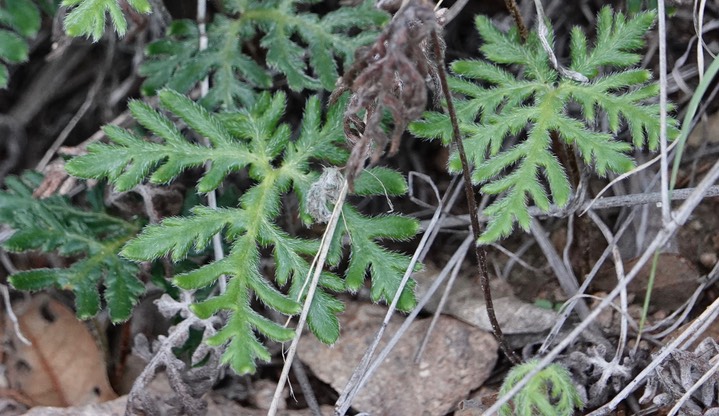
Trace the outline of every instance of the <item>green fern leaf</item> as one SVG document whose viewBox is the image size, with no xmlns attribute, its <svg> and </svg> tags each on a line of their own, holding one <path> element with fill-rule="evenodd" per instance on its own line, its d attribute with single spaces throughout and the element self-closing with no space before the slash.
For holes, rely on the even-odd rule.
<svg viewBox="0 0 719 416">
<path fill-rule="evenodd" d="M 220 233 L 231 248 L 225 258 L 175 276 L 174 283 L 181 288 L 196 289 L 212 285 L 223 275 L 229 279 L 226 292 L 195 304 L 194 311 L 199 317 L 208 317 L 223 311 L 229 314 L 228 323 L 209 342 L 228 345 L 224 358 L 238 373 L 254 371 L 257 360 L 269 360 L 269 353 L 256 335 L 284 342 L 293 336 L 293 332 L 264 318 L 250 307 L 253 297 L 268 307 L 287 315 L 297 314 L 304 299 L 311 260 L 319 248 L 319 241 L 290 236 L 276 223 L 281 211 L 281 196 L 292 189 L 302 201 L 319 175 L 312 170 L 312 162 L 342 163 L 347 159 L 342 124 L 344 101 L 329 109 L 323 122 L 321 102 L 315 97 L 308 99 L 298 137 L 291 141 L 289 127 L 281 122 L 285 109 L 285 95 L 260 94 L 251 108 L 242 111 L 218 114 L 208 112 L 200 105 L 171 90 L 164 90 L 159 93 L 161 106 L 211 143 L 209 147 L 192 144 L 168 117 L 140 102 L 132 102 L 130 112 L 155 140 L 149 142 L 129 131 L 110 126 L 105 129 L 111 144 L 89 146 L 87 155 L 70 160 L 65 167 L 72 174 L 86 178 L 107 179 L 117 187 L 126 190 L 145 180 L 157 183 L 168 183 L 188 168 L 207 164 L 211 166 L 198 183 L 198 192 L 206 192 L 217 188 L 231 172 L 245 170 L 256 183 L 239 197 L 239 206 L 220 209 L 194 208 L 189 216 L 167 218 L 158 224 L 148 226 L 122 249 L 122 256 L 137 261 L 150 261 L 169 254 L 177 262 L 192 253 L 204 251 L 214 235 Z M 308 326 L 321 341 L 331 344 L 340 336 L 337 316 L 345 306 L 330 293 L 345 291 L 347 281 L 355 291 L 363 283 L 368 269 L 371 275 L 373 300 L 391 300 L 409 260 L 406 256 L 381 248 L 377 239 L 401 240 L 413 237 L 418 230 L 417 221 L 395 215 L 374 218 L 361 215 L 353 208 L 345 206 L 343 222 L 352 232 L 350 271 L 344 280 L 330 272 L 323 272 L 308 315 Z M 399 195 L 406 193 L 407 185 L 402 176 L 388 169 L 374 168 L 357 180 L 356 188 L 359 195 Z M 270 248 L 276 263 L 274 285 L 260 272 L 261 253 Z M 340 263 L 343 230 L 337 233 L 331 258 L 334 264 Z M 402 295 L 400 308 L 407 311 L 415 304 L 411 285 Z M 303 219 L 310 218 L 303 201 L 301 207 Z M 287 285 L 286 294 L 278 289 Z"/>
<path fill-rule="evenodd" d="M 569 416 L 574 414 L 575 410 L 582 409 L 584 405 L 580 397 L 568 371 L 559 364 L 552 364 L 532 377 L 528 384 L 512 399 L 512 405 L 505 405 L 500 408 L 500 416 L 533 416 L 537 415 L 548 416 Z M 499 396 L 504 395 L 520 381 L 526 379 L 526 375 L 536 367 L 539 361 L 534 359 L 513 368 L 506 377 L 500 389 Z"/>
<path fill-rule="evenodd" d="M 345 205 L 342 211 L 343 217 L 334 236 L 334 247 L 340 247 L 338 240 L 347 235 L 350 242 L 351 255 L 346 275 L 346 283 L 349 290 L 358 291 L 364 283 L 368 271 L 372 280 L 370 296 L 374 302 L 384 301 L 390 303 L 398 290 L 399 284 L 409 264 L 409 257 L 384 249 L 376 240 L 402 241 L 413 237 L 417 234 L 419 225 L 416 220 L 399 215 L 387 215 L 375 217 L 367 217 L 361 214 L 353 206 Z M 403 177 L 396 172 L 383 168 L 375 168 L 363 171 L 355 183 L 355 195 L 402 195 L 406 193 L 407 185 Z M 414 281 L 410 281 L 400 297 L 398 308 L 404 311 L 412 310 L 416 302 L 414 295 Z"/>
<path fill-rule="evenodd" d="M 40 29 L 41 21 L 41 14 L 39 8 L 30 0 L 15 0 L 4 2 L 4 7 L 0 8 L 0 22 L 12 28 L 20 35 L 26 38 L 34 37 Z"/>
<path fill-rule="evenodd" d="M 24 62 L 28 59 L 29 49 L 28 41 L 36 36 L 41 26 L 41 3 L 40 7 L 31 0 L 14 0 L 3 2 L 0 6 L 0 23 L 9 29 L 0 29 L 0 59 L 9 64 L 15 64 Z M 9 70 L 5 63 L 0 63 L 0 88 L 5 88 L 9 80 Z M 53 14 L 56 9 L 52 5 L 46 9 L 46 13 Z"/>
<path fill-rule="evenodd" d="M 129 190 L 144 180 L 150 171 L 154 171 L 150 178 L 151 183 L 166 184 L 188 168 L 199 166 L 212 159 L 212 167 L 197 187 L 200 192 L 208 192 L 216 188 L 225 175 L 243 168 L 250 162 L 254 162 L 258 169 L 261 164 L 265 168 L 269 168 L 269 160 L 260 160 L 260 155 L 253 154 L 241 141 L 232 139 L 219 121 L 190 99 L 171 90 L 165 90 L 160 93 L 161 104 L 167 108 L 177 111 L 196 131 L 209 139 L 213 146 L 207 147 L 184 140 L 180 140 L 173 128 L 170 120 L 139 103 L 130 104 L 131 112 L 149 131 L 164 139 L 165 143 L 154 143 L 146 141 L 129 131 L 108 125 L 104 130 L 115 146 L 96 144 L 88 148 L 89 155 L 69 161 L 66 168 L 70 174 L 87 178 L 107 178 L 121 191 Z M 284 97 L 278 96 L 280 101 L 284 102 Z"/>
<path fill-rule="evenodd" d="M 106 14 L 109 14 L 115 30 L 120 37 L 125 35 L 127 28 L 127 23 L 118 0 L 63 0 L 62 5 L 71 9 L 65 18 L 65 30 L 68 35 L 73 37 L 82 36 L 90 36 L 96 42 L 101 38 L 105 30 L 106 18 Z M 148 0 L 127 0 L 128 5 L 138 12 L 145 14 L 150 13 L 152 8 Z"/>
<path fill-rule="evenodd" d="M 552 151 L 552 134 L 556 134 L 561 141 L 576 147 L 585 163 L 593 167 L 599 175 L 604 176 L 611 172 L 622 173 L 634 167 L 629 152 L 646 144 L 652 151 L 657 148 L 659 140 L 659 106 L 646 102 L 658 96 L 658 86 L 650 83 L 651 75 L 648 71 L 631 68 L 640 58 L 636 51 L 643 46 L 643 37 L 654 21 L 655 12 L 641 13 L 630 19 L 606 6 L 599 14 L 596 45 L 588 48 L 586 36 L 578 29 L 573 30 L 571 44 L 572 70 L 586 75 L 591 81 L 582 83 L 562 78 L 557 70 L 553 69 L 536 33 L 532 33 L 526 43 L 522 44 L 515 28 L 506 35 L 494 27 L 488 17 L 480 16 L 476 19 L 477 28 L 484 41 L 481 50 L 489 62 L 474 60 L 459 60 L 451 65 L 453 72 L 460 77 L 450 79 L 450 88 L 466 98 L 457 101 L 457 111 L 467 156 L 473 167 L 472 178 L 474 183 L 482 184 L 482 192 L 499 196 L 484 212 L 490 217 L 487 229 L 480 238 L 481 243 L 493 242 L 509 234 L 516 223 L 527 230 L 531 219 L 528 213 L 529 200 L 545 211 L 553 203 L 562 207 L 569 202 L 571 188 L 564 169 Z M 419 137 L 440 139 L 446 144 L 451 143 L 452 131 L 447 115 L 429 111 L 422 120 L 411 125 L 410 130 Z M 605 113 L 609 121 L 609 132 L 597 131 L 593 128 L 597 110 Z M 522 65 L 524 78 L 519 79 L 498 64 Z M 583 117 L 573 117 L 567 110 L 572 103 L 580 105 Z M 631 137 L 632 145 L 616 138 L 625 125 Z M 515 146 L 506 149 L 505 138 L 521 135 L 522 139 Z M 455 153 L 450 160 L 450 170 L 457 173 L 462 169 Z M 676 136 L 676 120 L 669 119 L 669 137 Z M 600 68 L 611 67 L 615 72 L 605 75 L 598 75 Z M 551 45 L 553 36 L 550 32 L 548 39 Z"/>
<path fill-rule="evenodd" d="M 167 37 L 149 45 L 147 49 L 149 60 L 141 67 L 141 74 L 147 77 L 142 89 L 148 96 L 165 87 L 185 93 L 200 80 L 210 75 L 212 85 L 202 104 L 209 108 L 221 107 L 226 110 L 237 110 L 238 103 L 248 106 L 254 104 L 255 88 L 268 89 L 271 85 L 274 70 L 284 74 L 290 88 L 296 91 L 321 88 L 332 90 L 337 78 L 337 59 L 346 67 L 350 65 L 357 47 L 370 42 L 377 28 L 387 20 L 386 14 L 375 9 L 368 0 L 358 7 L 342 7 L 321 17 L 300 10 L 305 2 L 293 0 L 252 1 L 234 5 L 233 10 L 240 14 L 237 19 L 218 14 L 208 28 L 208 48 L 202 52 L 197 50 L 199 34 L 195 23 L 190 21 L 175 21 L 168 30 Z M 261 32 L 260 45 L 266 52 L 265 59 L 271 71 L 257 64 L 256 59 L 243 52 L 243 46 L 256 37 Z M 360 35 L 350 35 L 353 28 L 360 29 Z M 307 47 L 295 40 L 296 35 Z"/>
<path fill-rule="evenodd" d="M 2 245 L 8 250 L 18 252 L 31 250 L 54 251 L 63 256 L 83 256 L 67 268 L 39 269 L 21 271 L 10 276 L 9 280 L 14 287 L 21 290 L 35 291 L 51 287 L 70 290 L 74 293 L 78 317 L 86 319 L 97 314 L 100 309 L 100 283 L 106 287 L 103 294 L 112 322 L 120 322 L 128 319 L 134 305 L 145 290 L 144 284 L 137 279 L 139 270 L 136 264 L 118 257 L 119 250 L 136 231 L 134 225 L 102 213 L 83 211 L 70 205 L 64 197 L 53 197 L 41 201 L 32 198 L 32 191 L 38 184 L 36 176 L 28 174 L 20 178 L 6 178 L 9 190 L 0 192 L 0 223 L 8 225 L 17 231 Z"/>
</svg>

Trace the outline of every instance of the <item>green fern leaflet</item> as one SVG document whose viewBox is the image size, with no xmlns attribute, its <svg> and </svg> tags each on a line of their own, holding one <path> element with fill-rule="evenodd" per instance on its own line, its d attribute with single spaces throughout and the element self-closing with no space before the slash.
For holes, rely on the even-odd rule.
<svg viewBox="0 0 719 416">
<path fill-rule="evenodd" d="M 482 184 L 481 192 L 500 196 L 484 211 L 490 218 L 487 229 L 480 239 L 482 243 L 493 242 L 512 232 L 515 222 L 525 229 L 529 227 L 528 199 L 532 200 L 540 209 L 547 210 L 552 202 L 560 206 L 567 205 L 572 191 L 564 169 L 552 151 L 552 134 L 556 134 L 561 141 L 576 148 L 586 164 L 592 166 L 599 175 L 624 172 L 635 166 L 628 153 L 647 144 L 650 150 L 657 149 L 659 134 L 659 105 L 646 103 L 658 96 L 658 85 L 650 83 L 651 75 L 647 70 L 631 68 L 641 60 L 637 52 L 644 44 L 643 37 L 655 20 L 655 12 L 641 13 L 630 19 L 605 7 L 600 11 L 597 21 L 597 38 L 593 48 L 588 48 L 586 35 L 576 27 L 571 34 L 571 69 L 587 77 L 590 82 L 582 83 L 564 78 L 552 67 L 536 33 L 532 33 L 526 44 L 522 44 L 515 28 L 506 34 L 496 29 L 486 16 L 477 16 L 476 25 L 483 40 L 481 49 L 488 61 L 472 60 L 455 61 L 450 67 L 458 77 L 450 80 L 451 90 L 467 98 L 456 103 L 468 159 L 474 167 L 472 178 L 475 183 Z M 451 142 L 451 128 L 447 115 L 429 111 L 422 120 L 411 125 L 410 129 L 415 135 L 425 138 L 441 138 L 446 145 Z M 597 110 L 607 115 L 610 133 L 595 129 Z M 523 78 L 518 78 L 500 65 L 516 65 L 522 68 Z M 615 138 L 626 124 L 632 144 Z M 450 161 L 450 169 L 456 172 L 462 169 L 456 153 Z M 522 139 L 508 149 L 505 145 L 507 138 L 519 135 Z M 670 120 L 669 137 L 676 136 L 675 120 Z M 582 112 L 579 118 L 570 110 L 577 106 Z M 600 75 L 600 69 L 614 68 L 611 73 Z M 554 36 L 550 33 L 548 39 L 551 45 Z"/>
<path fill-rule="evenodd" d="M 90 36 L 95 42 L 101 38 L 105 30 L 106 20 L 106 15 L 109 14 L 112 23 L 115 30 L 119 36 L 124 36 L 127 30 L 127 21 L 124 15 L 120 4 L 118 0 L 63 0 L 62 5 L 71 9 L 65 18 L 65 30 L 68 35 L 73 37 L 82 36 Z M 151 12 L 152 8 L 148 0 L 127 0 L 127 4 L 133 9 L 140 13 L 146 14 Z"/>
<path fill-rule="evenodd" d="M 164 86 L 184 93 L 206 76 L 211 76 L 211 87 L 203 102 L 208 108 L 220 107 L 228 110 L 236 110 L 238 102 L 247 106 L 254 102 L 255 88 L 271 88 L 273 75 L 278 72 L 284 75 L 290 88 L 296 91 L 307 89 L 333 89 L 338 76 L 336 58 L 347 68 L 352 62 L 356 48 L 372 41 L 379 27 L 387 21 L 387 15 L 373 7 L 372 1 L 366 1 L 355 7 L 342 7 L 321 17 L 298 10 L 310 3 L 293 0 L 227 2 L 227 7 L 239 17 L 217 15 L 208 27 L 208 49 L 198 52 L 198 32 L 196 24 L 190 21 L 175 21 L 168 29 L 167 37 L 149 45 L 147 49 L 149 60 L 141 67 L 141 74 L 148 77 L 142 88 L 145 95 L 152 95 Z M 259 46 L 253 56 L 248 55 L 246 45 L 251 44 L 259 34 Z M 265 60 L 269 69 L 256 63 Z M 302 47 L 298 40 L 307 45 Z"/>
<path fill-rule="evenodd" d="M 38 33 L 41 27 L 42 13 L 53 15 L 57 7 L 53 0 L 9 0 L 0 3 L 0 24 L 7 29 L 0 29 L 0 60 L 5 62 L 0 64 L 0 88 L 6 88 L 9 80 L 9 71 L 5 63 L 9 64 L 16 64 L 24 62 L 28 59 L 29 53 L 28 40 L 34 38 Z"/>
<path fill-rule="evenodd" d="M 551 364 L 533 376 L 526 386 L 520 390 L 512 400 L 511 404 L 500 407 L 500 416 L 572 416 L 577 409 L 582 409 L 584 405 L 580 397 L 568 371 L 559 364 Z M 514 367 L 509 373 L 500 388 L 499 397 L 503 396 L 519 382 L 526 378 L 527 374 L 537 366 L 539 360 L 535 359 Z"/>
<path fill-rule="evenodd" d="M 229 276 L 226 292 L 193 305 L 198 317 L 208 317 L 221 311 L 230 312 L 227 324 L 209 342 L 228 345 L 223 359 L 238 373 L 254 372 L 257 360 L 269 360 L 270 354 L 254 333 L 276 341 L 288 341 L 295 332 L 265 318 L 250 306 L 256 296 L 264 305 L 287 315 L 299 313 L 310 259 L 317 253 L 319 241 L 290 236 L 277 223 L 282 195 L 292 190 L 302 202 L 318 175 L 311 168 L 312 161 L 339 164 L 346 160 L 347 152 L 343 148 L 342 105 L 330 109 L 323 124 L 320 101 L 313 97 L 307 102 L 299 137 L 292 141 L 290 127 L 279 122 L 285 110 L 285 94 L 261 94 L 251 109 L 233 113 L 213 114 L 179 93 L 169 90 L 159 92 L 160 104 L 179 118 L 198 134 L 209 139 L 211 146 L 207 147 L 190 142 L 166 116 L 138 101 L 130 103 L 130 110 L 137 121 L 161 141 L 147 141 L 131 132 L 112 126 L 104 128 L 112 144 L 95 144 L 88 148 L 89 154 L 72 160 L 66 165 L 69 173 L 86 178 L 106 178 L 120 190 L 128 190 L 144 180 L 159 184 L 167 183 L 189 168 L 212 163 L 196 187 L 203 193 L 216 189 L 230 172 L 246 171 L 256 183 L 243 193 L 236 208 L 211 209 L 197 206 L 191 216 L 169 218 L 156 225 L 148 226 L 122 249 L 122 256 L 137 261 L 149 261 L 167 255 L 177 262 L 194 250 L 201 251 L 209 245 L 214 234 L 222 232 L 231 249 L 225 258 L 175 277 L 174 284 L 186 289 L 195 289 L 213 285 L 222 276 Z M 383 230 L 379 232 L 352 232 L 352 254 L 347 282 L 330 272 L 323 273 L 308 316 L 308 324 L 313 333 L 324 343 L 334 343 L 339 335 L 339 325 L 336 315 L 345 308 L 331 293 L 345 290 L 347 286 L 356 290 L 369 270 L 374 300 L 390 301 L 409 258 L 379 247 L 377 239 L 406 239 L 417 233 L 417 222 L 400 216 L 364 217 L 351 207 L 344 207 L 348 227 Z M 358 179 L 357 192 L 364 195 L 404 194 L 407 185 L 399 173 L 385 169 L 373 169 Z M 261 252 L 270 248 L 276 264 L 274 283 L 280 286 L 289 284 L 288 295 L 284 294 L 265 278 L 260 267 Z M 338 264 L 341 259 L 341 240 L 337 237 L 330 263 Z M 404 310 L 414 306 L 412 288 L 402 295 Z M 309 221 L 306 206 L 301 202 L 300 210 L 303 219 Z"/>
<path fill-rule="evenodd" d="M 38 187 L 40 177 L 35 174 L 27 174 L 21 178 L 9 177 L 5 180 L 8 190 L 0 192 L 0 224 L 7 224 L 16 231 L 3 245 L 5 249 L 15 252 L 34 250 L 54 252 L 62 256 L 81 257 L 67 268 L 46 268 L 21 271 L 10 276 L 9 282 L 19 290 L 35 291 L 51 287 L 70 290 L 74 293 L 78 316 L 87 319 L 97 314 L 101 306 L 99 285 L 104 285 L 104 299 L 108 307 L 110 317 L 113 322 L 120 322 L 129 319 L 133 307 L 145 290 L 144 284 L 137 277 L 139 270 L 137 265 L 118 256 L 120 249 L 138 231 L 134 225 L 101 212 L 84 211 L 72 206 L 66 198 L 57 196 L 42 200 L 33 199 L 32 190 Z"/>
</svg>

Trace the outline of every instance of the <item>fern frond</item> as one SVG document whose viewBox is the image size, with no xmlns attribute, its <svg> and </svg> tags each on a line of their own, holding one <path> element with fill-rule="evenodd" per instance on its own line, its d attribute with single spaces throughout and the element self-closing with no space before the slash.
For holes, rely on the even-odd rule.
<svg viewBox="0 0 719 416">
<path fill-rule="evenodd" d="M 346 284 L 351 291 L 356 291 L 362 288 L 368 270 L 372 279 L 370 297 L 375 302 L 384 301 L 389 304 L 397 291 L 403 275 L 409 264 L 409 260 L 406 256 L 388 250 L 382 247 L 376 240 L 384 239 L 395 240 L 405 240 L 412 237 L 417 233 L 419 224 L 417 220 L 397 215 L 374 217 L 366 217 L 357 212 L 352 206 L 345 206 L 343 210 L 344 221 L 339 232 L 347 235 L 350 240 L 351 255 L 346 277 Z M 404 311 L 410 311 L 416 302 L 414 295 L 414 283 L 412 280 L 402 293 L 397 308 Z"/>
<path fill-rule="evenodd" d="M 142 89 L 149 96 L 164 87 L 186 92 L 199 80 L 210 75 L 212 87 L 202 102 L 208 108 L 221 107 L 227 110 L 236 110 L 238 102 L 246 106 L 253 105 L 255 88 L 270 88 L 274 71 L 284 75 L 290 88 L 296 91 L 321 88 L 332 90 L 338 77 L 337 60 L 346 68 L 352 62 L 356 48 L 370 42 L 377 29 L 387 20 L 386 14 L 374 8 L 369 0 L 356 7 L 342 7 L 321 17 L 301 10 L 305 2 L 293 0 L 275 1 L 251 1 L 234 4 L 233 11 L 240 13 L 237 18 L 218 15 L 208 27 L 208 49 L 197 51 L 198 33 L 195 23 L 190 21 L 176 21 L 170 26 L 166 38 L 150 44 L 147 50 L 150 59 L 141 67 L 141 73 L 147 77 Z M 260 33 L 260 45 L 266 52 L 265 60 L 271 71 L 257 64 L 255 59 L 243 52 L 243 45 L 256 37 Z M 359 34 L 354 35 L 353 29 L 360 29 Z M 308 46 L 302 46 L 295 37 Z"/>
<path fill-rule="evenodd" d="M 19 178 L 14 177 L 6 178 L 8 190 L 0 192 L 0 223 L 10 226 L 17 231 L 2 245 L 6 250 L 17 252 L 36 250 L 56 253 L 80 258 L 67 268 L 50 268 L 21 271 L 8 278 L 16 289 L 34 291 L 51 287 L 70 290 L 74 293 L 78 316 L 85 319 L 96 315 L 100 309 L 99 285 L 105 285 L 104 296 L 112 322 L 120 322 L 128 319 L 133 307 L 146 288 L 137 278 L 139 271 L 138 266 L 117 256 L 120 249 L 137 231 L 134 225 L 103 213 L 83 211 L 73 206 L 63 197 L 54 197 L 42 200 L 32 198 L 32 191 L 39 183 L 36 175 L 28 174 Z"/>
<path fill-rule="evenodd" d="M 171 90 L 165 90 L 160 93 L 160 102 L 166 108 L 175 110 L 196 131 L 210 140 L 212 146 L 208 147 L 187 141 L 174 127 L 170 119 L 139 102 L 131 102 L 130 110 L 134 117 L 146 128 L 165 142 L 161 143 L 149 142 L 130 131 L 113 126 L 107 126 L 103 129 L 109 138 L 115 145 L 95 144 L 88 147 L 89 155 L 74 159 L 67 164 L 66 169 L 71 174 L 86 178 L 109 179 L 120 192 L 130 190 L 142 181 L 152 172 L 148 180 L 153 183 L 162 184 L 170 182 L 188 168 L 199 166 L 210 160 L 214 162 L 198 185 L 199 192 L 208 192 L 216 188 L 228 173 L 242 169 L 250 163 L 254 163 L 256 169 L 269 168 L 269 160 L 261 154 L 253 154 L 241 140 L 233 138 L 216 117 L 206 112 L 203 108 L 186 97 Z M 277 99 L 284 103 L 284 96 L 278 95 Z"/>
<path fill-rule="evenodd" d="M 33 0 L 15 0 L 3 2 L 0 6 L 0 24 L 9 29 L 0 29 L 0 59 L 6 63 L 0 63 L 0 89 L 6 87 L 9 80 L 9 71 L 6 64 L 15 64 L 24 62 L 28 59 L 29 49 L 28 41 L 36 36 L 41 26 L 41 10 L 45 9 L 46 13 L 53 14 L 55 8 L 44 4 L 37 5 Z"/>
<path fill-rule="evenodd" d="M 109 14 L 112 23 L 115 30 L 120 37 L 125 35 L 127 28 L 127 23 L 118 0 L 63 0 L 62 5 L 71 9 L 65 18 L 65 30 L 68 35 L 73 37 L 82 36 L 89 36 L 96 42 L 101 38 L 104 32 L 106 23 L 106 14 Z M 147 14 L 151 12 L 152 8 L 148 0 L 127 0 L 127 4 L 139 13 Z"/>
<path fill-rule="evenodd" d="M 192 144 L 167 116 L 139 102 L 133 102 L 130 107 L 132 114 L 145 129 L 159 140 L 147 141 L 131 132 L 110 126 L 105 129 L 112 144 L 88 147 L 88 154 L 68 161 L 67 170 L 84 178 L 107 179 L 120 189 L 129 189 L 144 180 L 159 183 L 171 181 L 187 168 L 208 163 L 212 166 L 198 183 L 198 191 L 205 192 L 216 188 L 233 171 L 246 170 L 255 183 L 240 196 L 237 207 L 219 209 L 195 208 L 189 216 L 168 218 L 160 223 L 146 227 L 137 238 L 126 244 L 120 254 L 132 260 L 147 262 L 169 254 L 176 261 L 208 246 L 213 235 L 221 233 L 231 249 L 225 258 L 176 276 L 173 283 L 183 288 L 195 289 L 212 285 L 223 275 L 229 278 L 226 293 L 213 296 L 193 306 L 198 316 L 205 317 L 224 311 L 230 312 L 227 324 L 211 341 L 218 344 L 229 343 L 224 358 L 238 373 L 255 371 L 255 360 L 269 360 L 269 353 L 255 334 L 283 342 L 292 337 L 294 332 L 265 319 L 250 307 L 253 296 L 268 307 L 287 315 L 299 313 L 311 260 L 320 245 L 318 241 L 290 236 L 276 224 L 281 210 L 281 195 L 293 189 L 302 200 L 318 176 L 311 168 L 311 162 L 343 163 L 347 157 L 342 126 L 343 102 L 329 109 L 323 123 L 321 104 L 317 98 L 308 99 L 298 138 L 290 140 L 290 127 L 280 122 L 285 108 L 285 94 L 261 94 L 251 108 L 239 112 L 214 114 L 174 91 L 162 90 L 159 103 L 197 133 L 210 141 L 210 147 Z M 330 293 L 345 290 L 347 281 L 355 291 L 364 281 L 366 270 L 370 271 L 373 299 L 392 299 L 409 258 L 382 248 L 376 240 L 383 238 L 397 240 L 413 237 L 417 230 L 417 222 L 400 216 L 365 217 L 349 206 L 344 208 L 345 223 L 352 234 L 350 269 L 345 281 L 330 272 L 323 273 L 308 316 L 308 326 L 321 341 L 331 344 L 339 337 L 339 323 L 336 316 L 345 306 Z M 373 169 L 357 181 L 356 190 L 361 195 L 398 195 L 406 192 L 407 184 L 402 176 L 388 169 Z M 276 263 L 274 282 L 281 286 L 290 284 L 285 295 L 262 275 L 260 268 L 261 252 L 270 248 Z M 342 240 L 338 231 L 331 259 L 335 265 L 341 260 Z M 415 305 L 411 287 L 403 295 L 400 307 L 406 310 Z M 301 215 L 308 221 L 309 215 L 302 201 Z"/>
<path fill-rule="evenodd" d="M 505 405 L 500 408 L 500 416 L 533 416 L 537 415 L 548 416 L 569 416 L 574 414 L 575 410 L 582 409 L 584 405 L 580 397 L 568 371 L 559 364 L 552 364 L 532 377 L 528 384 L 512 399 L 512 405 Z M 506 377 L 500 389 L 499 396 L 505 395 L 515 385 L 520 381 L 526 378 L 527 374 L 535 368 L 539 361 L 534 359 L 513 368 Z"/>
<path fill-rule="evenodd" d="M 488 227 L 479 240 L 483 243 L 493 242 L 509 234 L 516 223 L 526 230 L 529 226 L 528 204 L 530 199 L 540 208 L 546 210 L 553 203 L 562 206 L 568 203 L 572 191 L 564 169 L 552 151 L 552 135 L 576 147 L 587 165 L 593 165 L 599 175 L 604 176 L 611 172 L 622 173 L 634 167 L 629 154 L 633 146 L 616 138 L 623 126 L 627 126 L 634 148 L 640 148 L 647 144 L 650 150 L 657 149 L 659 134 L 659 106 L 646 102 L 658 96 L 658 87 L 650 82 L 651 74 L 645 70 L 628 68 L 639 60 L 637 50 L 643 46 L 643 36 L 652 24 L 655 13 L 643 13 L 629 19 L 605 6 L 599 14 L 596 46 L 589 48 L 584 34 L 576 28 L 572 33 L 572 69 L 591 78 L 587 84 L 563 78 L 552 68 L 536 34 L 532 33 L 526 43 L 521 44 L 515 29 L 505 34 L 496 29 L 488 18 L 481 16 L 476 19 L 477 28 L 484 42 L 481 48 L 489 62 L 474 60 L 455 61 L 451 67 L 458 77 L 450 80 L 450 89 L 464 96 L 456 105 L 468 160 L 474 167 L 472 178 L 475 183 L 482 184 L 482 192 L 499 196 L 484 212 L 490 217 Z M 440 138 L 447 145 L 451 140 L 452 130 L 447 115 L 429 111 L 421 121 L 411 124 L 410 129 L 416 136 L 427 138 Z M 597 111 L 603 112 L 608 117 L 610 133 L 593 129 Z M 525 79 L 519 79 L 498 64 L 517 64 L 524 68 Z M 506 138 L 520 134 L 527 135 L 511 148 L 504 146 Z M 584 114 L 576 118 L 567 111 L 571 103 L 579 104 Z M 456 172 L 462 168 L 455 153 L 450 160 L 450 170 Z M 676 136 L 676 120 L 669 119 L 669 137 Z M 615 72 L 598 76 L 600 68 L 613 68 Z"/>
</svg>

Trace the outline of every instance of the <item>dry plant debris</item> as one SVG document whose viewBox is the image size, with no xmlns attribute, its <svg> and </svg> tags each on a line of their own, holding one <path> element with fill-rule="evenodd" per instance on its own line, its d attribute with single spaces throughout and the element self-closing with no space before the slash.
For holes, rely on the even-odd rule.
<svg viewBox="0 0 719 416">
<path fill-rule="evenodd" d="M 371 47 L 359 48 L 356 53 L 355 63 L 338 82 L 338 87 L 332 94 L 332 101 L 348 90 L 352 92 L 345 114 L 345 134 L 353 146 L 351 155 L 347 163 L 347 177 L 351 187 L 358 174 L 365 168 L 365 161 L 370 157 L 370 164 L 375 164 L 385 152 L 386 144 L 390 142 L 389 157 L 398 152 L 402 136 L 410 122 L 420 117 L 426 108 L 429 83 L 436 90 L 437 78 L 431 52 L 428 51 L 429 35 L 439 28 L 432 5 L 424 1 L 410 1 L 403 5 Z M 390 113 L 394 124 L 391 135 L 387 136 L 383 121 L 386 110 Z"/>
<path fill-rule="evenodd" d="M 29 400 L 30 405 L 59 406 L 71 406 L 102 402 L 118 397 L 109 384 L 103 350 L 99 349 L 97 341 L 87 328 L 85 324 L 77 320 L 74 312 L 59 302 L 46 295 L 37 295 L 28 302 L 19 302 L 14 306 L 22 332 L 33 344 L 28 346 L 21 342 L 14 331 L 6 330 L 5 334 L 7 347 L 3 363 L 6 369 L 10 388 Z M 10 324 L 5 328 L 13 328 Z"/>
<path fill-rule="evenodd" d="M 659 406 L 671 406 L 683 395 L 705 374 L 714 366 L 719 356 L 719 346 L 713 338 L 706 338 L 692 351 L 688 351 L 679 349 L 670 353 L 670 357 L 656 369 L 654 375 L 649 378 L 644 393 L 640 399 L 640 403 L 646 403 L 651 402 Z M 719 412 L 719 376 L 715 372 L 691 397 L 685 404 L 683 410 L 686 415 L 716 416 Z"/>
</svg>

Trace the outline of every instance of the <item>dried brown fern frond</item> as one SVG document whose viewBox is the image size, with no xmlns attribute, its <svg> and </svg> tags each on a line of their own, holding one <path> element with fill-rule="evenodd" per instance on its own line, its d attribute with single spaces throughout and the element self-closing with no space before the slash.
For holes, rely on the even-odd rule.
<svg viewBox="0 0 719 416">
<path fill-rule="evenodd" d="M 384 153 L 386 145 L 390 143 L 389 156 L 397 153 L 403 133 L 410 122 L 420 117 L 427 105 L 428 86 L 437 85 L 435 65 L 428 45 L 431 31 L 441 29 L 431 3 L 420 0 L 405 3 L 371 47 L 358 49 L 354 64 L 339 81 L 331 98 L 331 102 L 348 90 L 352 93 L 344 118 L 345 133 L 353 148 L 347 164 L 346 175 L 351 188 L 354 179 L 365 166 L 366 159 L 370 158 L 370 164 L 375 164 Z M 390 113 L 393 123 L 392 131 L 389 136 L 383 128 L 382 121 L 385 111 Z"/>
</svg>

